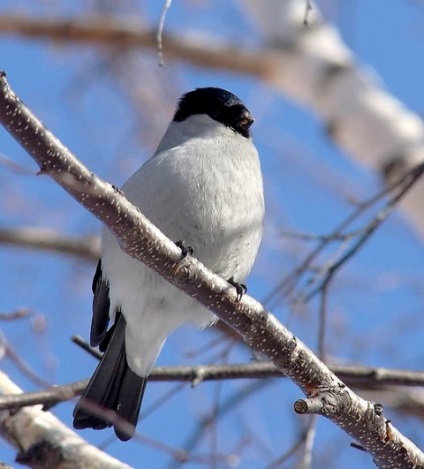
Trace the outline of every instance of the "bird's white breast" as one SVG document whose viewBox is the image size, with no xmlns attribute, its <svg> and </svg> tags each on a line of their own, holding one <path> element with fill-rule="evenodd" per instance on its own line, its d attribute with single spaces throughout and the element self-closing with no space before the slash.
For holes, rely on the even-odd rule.
<svg viewBox="0 0 424 469">
<path fill-rule="evenodd" d="M 263 191 L 259 159 L 256 149 L 250 140 L 204 115 L 195 115 L 179 123 L 171 123 L 154 156 L 143 165 L 122 187 L 126 197 L 173 241 L 181 240 L 194 248 L 194 255 L 209 268 L 225 278 L 232 278 L 241 283 L 251 270 L 261 239 L 264 212 Z M 214 317 L 207 309 L 171 285 L 150 269 L 122 252 L 109 230 L 103 230 L 102 257 L 103 272 L 110 284 L 111 313 L 120 308 L 127 321 L 126 347 L 130 366 L 138 374 L 148 374 L 167 335 L 174 329 L 187 322 L 202 326 L 212 322 Z"/>
</svg>

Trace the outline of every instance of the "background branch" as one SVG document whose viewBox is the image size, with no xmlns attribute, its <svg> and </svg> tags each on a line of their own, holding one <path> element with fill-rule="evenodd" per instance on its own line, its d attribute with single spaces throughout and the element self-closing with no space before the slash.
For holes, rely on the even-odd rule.
<svg viewBox="0 0 424 469">
<path fill-rule="evenodd" d="M 33 39 L 49 40 L 62 43 L 88 43 L 122 49 L 135 48 L 147 48 L 157 53 L 157 29 L 149 29 L 140 21 L 127 19 L 121 20 L 102 18 L 60 18 L 40 19 L 29 17 L 6 15 L 0 17 L 0 34 L 7 35 L 17 35 Z M 240 73 L 268 78 L 278 71 L 275 61 L 275 56 L 272 52 L 265 54 L 261 51 L 249 51 L 228 45 L 199 32 L 192 35 L 178 36 L 162 33 L 162 40 L 166 58 L 184 60 L 192 62 L 199 66 L 231 70 Z"/>
<path fill-rule="evenodd" d="M 165 367 L 155 367 L 149 377 L 149 382 L 189 382 L 193 386 L 197 386 L 204 382 L 225 380 L 287 378 L 284 374 L 271 363 L 250 363 L 248 364 L 214 365 Z M 389 386 L 401 386 L 406 387 L 424 386 L 424 372 L 417 372 L 359 366 L 353 366 L 333 365 L 328 368 L 348 385 L 354 388 L 371 392 L 393 391 Z M 0 410 L 11 410 L 27 406 L 40 404 L 49 409 L 58 403 L 73 399 L 82 393 L 89 380 L 84 380 L 62 386 L 56 385 L 45 390 L 12 395 L 0 396 Z"/>
<path fill-rule="evenodd" d="M 100 252 L 100 241 L 98 236 L 87 236 L 78 238 L 64 235 L 53 230 L 27 227 L 13 229 L 7 228 L 0 228 L 0 244 L 52 252 L 79 257 L 86 260 L 95 261 L 99 258 Z"/>
</svg>

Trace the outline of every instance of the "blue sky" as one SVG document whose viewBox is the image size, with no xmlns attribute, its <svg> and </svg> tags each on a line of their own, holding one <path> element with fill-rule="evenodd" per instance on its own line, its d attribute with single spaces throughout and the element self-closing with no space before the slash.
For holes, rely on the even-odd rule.
<svg viewBox="0 0 424 469">
<path fill-rule="evenodd" d="M 151 153 L 167 125 L 179 94 L 195 87 L 210 85 L 225 87 L 241 97 L 255 116 L 254 138 L 261 155 L 266 186 L 267 213 L 266 233 L 256 266 L 248 283 L 250 294 L 263 300 L 275 284 L 296 265 L 311 245 L 281 237 L 283 229 L 326 234 L 353 210 L 346 197 L 364 199 L 379 190 L 379 176 L 358 166 L 328 140 L 320 122 L 307 110 L 283 98 L 253 78 L 202 69 L 166 60 L 166 69 L 157 68 L 156 58 L 142 51 L 127 60 L 143 64 L 141 80 L 160 83 L 150 95 L 154 103 L 163 92 L 168 106 L 156 110 L 151 106 L 137 112 L 116 79 L 129 71 L 119 68 L 113 76 L 106 67 L 106 55 L 94 47 L 67 45 L 0 36 L 0 69 L 5 70 L 12 87 L 56 135 L 98 175 L 119 186 Z M 422 344 L 422 283 L 424 259 L 421 240 L 397 212 L 340 273 L 330 289 L 326 352 L 336 362 L 422 370 L 424 359 Z M 95 265 L 89 262 L 0 245 L 0 311 L 8 312 L 24 306 L 32 311 L 31 318 L 1 325 L 4 337 L 37 374 L 52 383 L 63 384 L 89 377 L 96 363 L 69 341 L 75 332 L 87 337 L 91 312 L 91 279 Z M 327 1 L 324 8 L 360 61 L 373 69 L 385 88 L 419 115 L 423 110 L 424 8 L 417 2 L 373 0 L 340 2 Z M 83 431 L 82 435 L 134 467 L 163 467 L 171 461 L 168 453 L 145 440 L 154 440 L 175 448 L 183 448 L 194 434 L 199 434 L 199 419 L 237 393 L 243 394 L 254 382 L 243 381 L 220 384 L 204 384 L 192 390 L 188 385 L 150 414 L 148 410 L 177 384 L 149 384 L 138 429 L 141 440 L 125 444 L 116 441 L 110 432 Z M 306 419 L 292 416 L 292 403 L 301 393 L 287 380 L 267 380 L 259 392 L 246 399 L 218 421 L 215 433 L 210 429 L 194 451 L 195 456 L 208 454 L 216 445 L 223 454 L 240 451 L 239 467 L 261 467 L 277 458 L 295 441 Z M 0 163 L 0 227 L 46 227 L 71 235 L 97 234 L 100 224 L 48 178 L 35 175 L 36 165 L 4 130 L 0 128 L 0 154 L 28 170 L 18 174 Z M 237 44 L 253 43 L 258 39 L 236 2 L 173 2 L 165 27 L 172 33 L 198 28 Z M 212 347 L 217 333 L 186 328 L 176 333 L 167 343 L 158 364 L 177 364 L 250 361 L 250 353 L 240 346 L 229 347 L 228 341 Z M 373 467 L 369 456 L 349 448 L 350 438 L 326 420 L 319 419 L 313 467 Z M 294 310 L 284 303 L 273 306 L 273 312 L 314 350 L 317 342 L 318 302 L 313 301 L 303 309 Z M 19 11 L 40 15 L 79 15 L 87 5 L 83 2 L 46 3 L 3 1 L 0 14 Z M 392 421 L 418 445 L 424 445 L 420 421 L 401 417 L 385 408 Z M 25 391 L 39 388 L 4 357 L 0 365 Z M 157 25 L 161 2 L 147 2 L 138 6 L 148 24 Z M 73 403 L 58 406 L 52 411 L 69 425 Z M 0 459 L 11 464 L 14 452 L 0 440 Z M 140 131 L 142 121 L 148 130 Z"/>
</svg>

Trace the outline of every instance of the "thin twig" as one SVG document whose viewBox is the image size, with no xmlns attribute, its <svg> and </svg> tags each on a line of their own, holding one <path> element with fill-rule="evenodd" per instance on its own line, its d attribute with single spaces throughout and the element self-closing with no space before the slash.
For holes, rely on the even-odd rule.
<svg viewBox="0 0 424 469">
<path fill-rule="evenodd" d="M 309 16 L 311 12 L 313 9 L 312 0 L 306 0 L 306 5 L 304 19 L 304 25 L 307 26 L 309 25 Z"/>
<path fill-rule="evenodd" d="M 313 447 L 316 434 L 317 420 L 318 415 L 312 415 L 308 423 L 308 427 L 306 432 L 306 436 L 304 444 L 304 451 L 301 468 L 304 469 L 311 469 Z"/>
<path fill-rule="evenodd" d="M 365 243 L 377 229 L 389 216 L 394 210 L 399 202 L 403 197 L 411 188 L 422 175 L 424 171 L 424 163 L 411 170 L 403 179 L 398 192 L 389 201 L 386 206 L 381 209 L 369 224 L 363 231 L 363 233 L 349 250 L 344 253 L 339 259 L 328 267 L 323 279 L 312 291 L 305 296 L 305 301 L 309 301 L 314 296 L 325 288 L 334 276 L 347 261 L 358 252 Z"/>
<path fill-rule="evenodd" d="M 326 350 L 325 344 L 326 345 L 325 335 L 327 324 L 327 317 L 328 295 L 328 289 L 329 285 L 327 283 L 324 287 L 321 292 L 321 298 L 319 312 L 318 340 L 318 355 L 324 362 L 326 358 L 325 350 Z"/>
<path fill-rule="evenodd" d="M 15 173 L 16 174 L 28 176 L 34 176 L 34 170 L 32 170 L 11 160 L 8 156 L 2 153 L 0 153 L 0 165 Z"/>
<path fill-rule="evenodd" d="M 159 66 L 165 67 L 163 55 L 163 42 L 162 44 L 164 26 L 166 17 L 168 11 L 171 6 L 172 0 L 165 0 L 161 13 L 158 26 L 156 38 L 157 47 L 159 62 Z"/>
<path fill-rule="evenodd" d="M 21 308 L 9 313 L 4 313 L 0 312 L 0 320 L 5 321 L 13 321 L 19 319 L 26 318 L 31 314 L 31 310 L 30 310 L 26 308 Z"/>
<path fill-rule="evenodd" d="M 279 232 L 282 237 L 297 239 L 307 241 L 319 241 L 329 243 L 348 240 L 358 235 L 362 230 L 354 230 L 349 232 L 343 233 L 331 233 L 327 235 L 317 234 L 305 232 L 298 231 L 283 230 Z"/>
<path fill-rule="evenodd" d="M 95 358 L 99 360 L 101 359 L 102 355 L 98 350 L 90 346 L 91 345 L 80 336 L 76 335 L 71 337 L 72 342 L 80 347 L 88 353 Z"/>
<path fill-rule="evenodd" d="M 52 385 L 48 381 L 42 378 L 35 373 L 28 364 L 15 350 L 7 341 L 5 337 L 1 333 L 0 338 L 0 345 L 3 349 L 6 357 L 10 359 L 15 366 L 19 369 L 21 373 L 34 383 L 40 386 L 44 387 Z"/>
<path fill-rule="evenodd" d="M 370 227 L 360 230 L 355 230 L 345 233 L 345 230 L 355 221 L 367 211 L 389 194 L 394 191 L 401 189 L 401 193 L 398 193 L 400 198 L 395 201 L 395 205 L 415 183 L 422 173 L 421 164 L 395 180 L 373 196 L 356 207 L 354 211 L 335 228 L 332 233 L 320 237 L 318 245 L 308 253 L 298 265 L 294 268 L 290 274 L 282 279 L 268 294 L 263 300 L 264 304 L 271 308 L 282 298 L 286 296 L 296 288 L 305 272 L 309 269 L 312 263 L 332 241 L 347 241 L 351 239 L 352 235 L 357 235 L 364 234 Z M 368 235 L 368 238 L 382 222 L 378 222 Z M 308 295 L 303 295 L 303 301 L 307 301 L 309 297 Z M 408 181 L 410 182 L 403 192 L 402 189 Z M 391 207 L 385 218 L 389 215 L 393 209 Z M 314 292 L 315 295 L 320 289 L 318 288 Z M 358 249 L 362 246 L 362 242 L 357 248 Z M 307 283 L 311 286 L 311 280 Z M 389 200 L 388 204 L 392 203 Z"/>
<path fill-rule="evenodd" d="M 304 444 L 304 443 L 306 436 L 306 432 L 304 432 L 296 442 L 284 453 L 276 459 L 269 464 L 266 468 L 267 469 L 272 469 L 281 468 L 283 463 L 287 462 L 287 461 L 297 453 Z"/>
<path fill-rule="evenodd" d="M 212 423 L 215 424 L 219 419 L 223 417 L 236 406 L 241 404 L 243 401 L 259 391 L 263 391 L 263 388 L 270 384 L 266 381 L 258 381 L 249 385 L 248 385 L 242 389 L 238 389 L 229 396 L 225 401 L 220 404 L 218 408 L 214 408 L 211 413 L 208 414 L 201 418 L 199 423 L 195 428 L 190 436 L 186 439 L 186 443 L 183 445 L 186 451 L 189 453 L 196 447 L 206 431 Z"/>
</svg>

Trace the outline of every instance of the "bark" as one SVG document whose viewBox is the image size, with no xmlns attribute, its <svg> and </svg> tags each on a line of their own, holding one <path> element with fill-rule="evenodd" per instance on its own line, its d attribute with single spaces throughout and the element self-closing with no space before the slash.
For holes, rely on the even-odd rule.
<svg viewBox="0 0 424 469">
<path fill-rule="evenodd" d="M 16 460 L 21 464 L 40 469 L 73 469 L 77 468 L 84 469 L 129 469 L 129 466 L 109 456 L 88 443 L 67 427 L 49 412 L 44 411 L 40 405 L 18 409 L 0 410 L 0 435 L 19 451 Z M 18 395 L 23 391 L 17 386 L 4 374 L 0 371 L 0 395 Z"/>
</svg>

